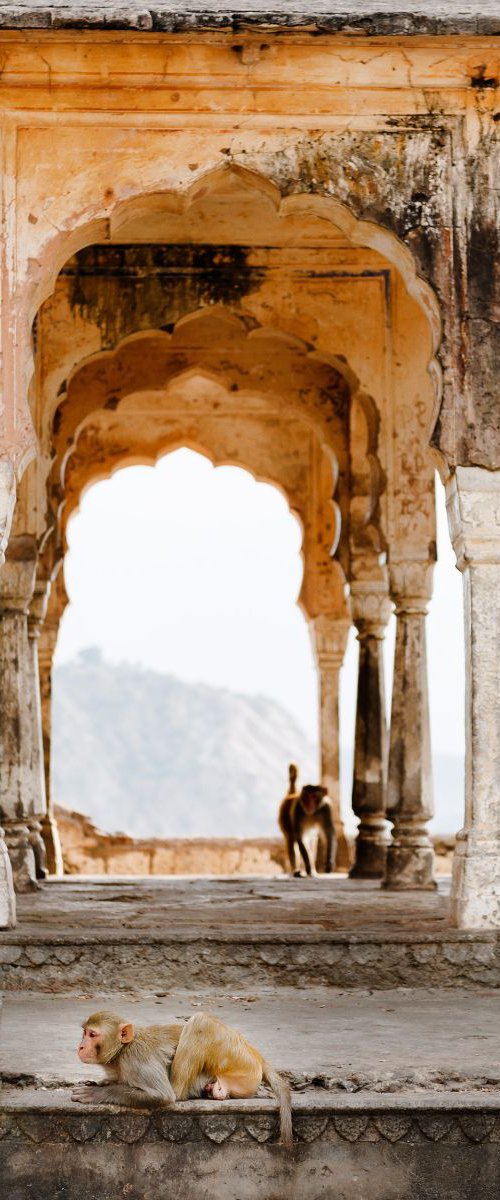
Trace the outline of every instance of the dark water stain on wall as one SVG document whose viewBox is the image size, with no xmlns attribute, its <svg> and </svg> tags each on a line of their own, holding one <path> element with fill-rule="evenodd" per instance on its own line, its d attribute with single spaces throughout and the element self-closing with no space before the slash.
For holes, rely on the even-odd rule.
<svg viewBox="0 0 500 1200">
<path fill-rule="evenodd" d="M 160 245 L 136 245 L 95 246 L 82 250 L 67 263 L 61 274 L 68 279 L 70 305 L 86 319 L 95 322 L 101 330 L 103 348 L 110 348 L 129 333 L 154 328 L 170 328 L 182 316 L 203 306 L 221 304 L 230 307 L 237 306 L 246 294 L 260 287 L 265 273 L 264 269 L 248 265 L 248 247 L 182 244 Z"/>
</svg>

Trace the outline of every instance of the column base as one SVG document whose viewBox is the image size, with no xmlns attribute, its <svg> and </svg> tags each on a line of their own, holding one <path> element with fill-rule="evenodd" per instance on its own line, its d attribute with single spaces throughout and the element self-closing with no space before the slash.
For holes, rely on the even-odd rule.
<svg viewBox="0 0 500 1200">
<path fill-rule="evenodd" d="M 491 929 L 500 928 L 500 841 L 490 839 L 480 842 L 469 838 L 462 832 L 458 836 L 453 865 L 452 890 L 450 901 L 450 923 L 456 927 L 466 929 Z"/>
<path fill-rule="evenodd" d="M 349 873 L 349 879 L 384 879 L 386 872 L 386 864 L 388 848 L 387 843 L 374 840 L 358 835 L 355 845 L 355 861 Z"/>
<path fill-rule="evenodd" d="M 7 847 L 3 837 L 3 830 L 0 830 L 0 929 L 13 928 L 16 923 L 16 906 L 11 865 Z"/>
<path fill-rule="evenodd" d="M 59 876 L 63 875 L 64 871 L 62 851 L 57 822 L 54 817 L 47 814 L 41 819 L 41 828 L 46 854 L 46 859 L 47 869 L 49 874 Z"/>
<path fill-rule="evenodd" d="M 40 821 L 34 818 L 29 818 L 26 822 L 28 829 L 30 843 L 32 847 L 35 860 L 35 871 L 37 880 L 42 880 L 46 878 L 48 873 L 46 853 L 44 841 L 42 835 L 42 827 Z"/>
<path fill-rule="evenodd" d="M 389 890 L 420 890 L 433 891 L 438 887 L 433 875 L 434 861 L 434 852 L 431 845 L 414 845 L 406 843 L 399 844 L 395 842 L 389 846 L 387 853 L 386 874 L 382 887 Z"/>
<path fill-rule="evenodd" d="M 37 890 L 40 886 L 37 880 L 35 855 L 31 843 L 29 830 L 27 824 L 21 821 L 5 821 L 5 841 L 8 849 L 14 883 L 15 891 L 21 893 Z"/>
</svg>

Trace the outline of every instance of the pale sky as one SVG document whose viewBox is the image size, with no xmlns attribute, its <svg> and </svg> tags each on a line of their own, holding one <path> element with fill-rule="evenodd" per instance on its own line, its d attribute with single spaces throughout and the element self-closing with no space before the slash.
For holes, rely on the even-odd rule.
<svg viewBox="0 0 500 1200">
<path fill-rule="evenodd" d="M 185 448 L 163 458 L 155 468 L 137 466 L 120 470 L 112 478 L 89 489 L 69 527 L 69 551 L 64 573 L 71 602 L 63 619 L 57 649 L 57 663 L 73 659 L 83 647 L 99 646 L 106 660 L 138 663 L 189 681 L 200 681 L 244 692 L 267 694 L 293 713 L 312 741 L 317 739 L 317 685 L 307 626 L 296 604 L 301 578 L 300 529 L 281 494 L 272 486 L 256 482 L 250 474 L 236 467 L 213 467 L 207 459 Z M 462 622 L 462 584 L 448 536 L 442 485 L 437 483 L 438 560 L 428 624 L 428 647 L 433 750 L 455 754 L 463 753 L 464 660 Z M 352 635 L 342 673 L 341 690 L 341 742 L 352 745 L 356 679 L 357 643 Z M 386 642 L 387 683 L 390 691 L 395 622 L 393 618 Z"/>
</svg>

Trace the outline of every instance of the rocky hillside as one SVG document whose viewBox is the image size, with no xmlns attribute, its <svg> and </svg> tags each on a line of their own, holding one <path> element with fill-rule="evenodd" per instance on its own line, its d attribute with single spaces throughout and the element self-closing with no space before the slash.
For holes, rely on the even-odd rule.
<svg viewBox="0 0 500 1200">
<path fill-rule="evenodd" d="M 90 650 L 80 655 L 77 661 L 60 666 L 55 671 L 53 695 L 53 770 L 55 802 L 88 815 L 104 830 L 122 830 L 136 836 L 263 836 L 276 834 L 276 807 L 286 787 L 288 761 L 298 761 L 303 781 L 317 778 L 316 753 L 293 719 L 280 705 L 266 698 L 242 695 L 200 684 L 192 684 L 129 664 L 112 665 L 101 659 L 98 651 Z"/>
</svg>

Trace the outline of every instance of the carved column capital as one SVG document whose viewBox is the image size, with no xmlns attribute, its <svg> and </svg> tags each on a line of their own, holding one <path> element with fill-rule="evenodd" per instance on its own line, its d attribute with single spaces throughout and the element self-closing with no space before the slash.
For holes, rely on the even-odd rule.
<svg viewBox="0 0 500 1200">
<path fill-rule="evenodd" d="M 396 615 L 407 613 L 417 613 L 425 615 L 432 595 L 432 582 L 434 561 L 429 559 L 422 560 L 400 559 L 393 559 L 390 563 L 390 592 L 395 604 Z"/>
<path fill-rule="evenodd" d="M 450 534 L 459 569 L 463 571 L 470 565 L 500 564 L 500 473 L 477 467 L 457 467 L 446 484 L 446 501 Z"/>
<path fill-rule="evenodd" d="M 351 583 L 351 597 L 353 621 L 358 632 L 358 640 L 371 636 L 380 639 L 384 638 L 392 607 L 385 583 L 381 581 L 364 581 Z"/>
<path fill-rule="evenodd" d="M 34 590 L 37 560 L 36 541 L 29 536 L 12 539 L 9 549 L 9 554 L 0 572 L 0 613 L 16 612 L 27 616 Z"/>
<path fill-rule="evenodd" d="M 310 621 L 313 637 L 313 646 L 317 665 L 320 670 L 328 670 L 339 671 L 344 658 L 351 622 L 344 618 L 338 618 L 328 615 L 321 615 Z"/>
</svg>

